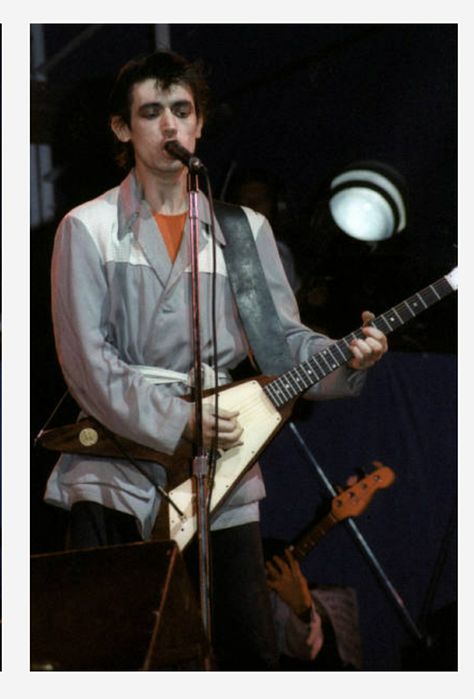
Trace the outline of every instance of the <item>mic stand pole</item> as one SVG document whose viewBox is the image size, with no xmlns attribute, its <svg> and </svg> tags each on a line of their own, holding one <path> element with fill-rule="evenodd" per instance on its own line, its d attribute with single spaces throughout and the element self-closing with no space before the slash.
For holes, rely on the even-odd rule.
<svg viewBox="0 0 474 699">
<path fill-rule="evenodd" d="M 357 541 L 367 556 L 385 587 L 390 594 L 409 629 L 418 641 L 423 641 L 423 636 L 411 617 L 401 597 L 390 581 L 352 518 L 348 518 L 346 521 Z M 293 433 L 297 441 L 302 448 L 305 454 L 316 470 L 320 477 L 332 496 L 337 496 L 337 493 L 321 467 L 309 449 L 299 431 L 293 422 L 289 422 L 289 426 Z"/>
<path fill-rule="evenodd" d="M 192 307 L 194 359 L 194 386 L 195 428 L 195 454 L 193 460 L 192 472 L 196 488 L 196 506 L 197 526 L 200 603 L 203 625 L 206 637 L 211 648 L 210 575 L 210 557 L 209 534 L 208 499 L 209 494 L 208 481 L 209 460 L 203 445 L 202 412 L 202 385 L 199 286 L 199 277 L 198 258 L 199 250 L 198 187 L 198 175 L 190 167 L 188 177 L 189 213 L 191 237 Z M 205 669 L 210 670 L 210 654 L 205 659 Z"/>
</svg>

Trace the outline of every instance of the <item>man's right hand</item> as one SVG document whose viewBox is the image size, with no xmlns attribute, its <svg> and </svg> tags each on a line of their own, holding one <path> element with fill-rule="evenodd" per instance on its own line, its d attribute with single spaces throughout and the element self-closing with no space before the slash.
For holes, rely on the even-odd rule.
<svg viewBox="0 0 474 699">
<path fill-rule="evenodd" d="M 235 446 L 242 442 L 240 441 L 243 431 L 237 419 L 239 412 L 226 410 L 220 407 L 218 411 L 217 429 L 218 433 L 217 448 L 226 449 Z M 216 419 L 213 405 L 205 404 L 203 407 L 202 419 L 203 447 L 207 449 L 210 448 L 214 441 L 216 430 Z M 192 441 L 195 437 L 195 412 L 193 409 L 184 432 L 184 437 Z"/>
</svg>

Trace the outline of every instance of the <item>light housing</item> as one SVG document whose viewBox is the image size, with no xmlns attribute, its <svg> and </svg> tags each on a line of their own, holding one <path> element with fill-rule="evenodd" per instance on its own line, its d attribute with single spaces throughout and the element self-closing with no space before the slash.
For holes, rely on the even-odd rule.
<svg viewBox="0 0 474 699">
<path fill-rule="evenodd" d="M 406 225 L 406 186 L 401 176 L 389 166 L 373 161 L 365 161 L 350 165 L 332 179 L 330 183 L 329 208 L 334 221 L 342 231 L 353 238 L 368 242 L 375 242 L 385 240 L 404 229 Z"/>
</svg>

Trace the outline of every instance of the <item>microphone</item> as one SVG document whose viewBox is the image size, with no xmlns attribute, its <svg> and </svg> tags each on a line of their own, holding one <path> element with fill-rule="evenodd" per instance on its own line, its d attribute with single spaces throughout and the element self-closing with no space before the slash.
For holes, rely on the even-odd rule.
<svg viewBox="0 0 474 699">
<path fill-rule="evenodd" d="M 206 169 L 200 160 L 183 146 L 176 140 L 172 140 L 165 143 L 164 148 L 170 155 L 179 160 L 185 165 L 186 165 L 191 172 L 197 173 L 206 171 Z"/>
</svg>

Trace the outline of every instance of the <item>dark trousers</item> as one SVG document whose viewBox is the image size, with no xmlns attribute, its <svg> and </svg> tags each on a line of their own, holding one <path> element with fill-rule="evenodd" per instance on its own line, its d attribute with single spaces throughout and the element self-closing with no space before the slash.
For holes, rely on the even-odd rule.
<svg viewBox="0 0 474 699">
<path fill-rule="evenodd" d="M 277 670 L 278 654 L 269 595 L 267 588 L 259 524 L 251 523 L 211 533 L 211 643 L 219 670 Z M 128 543 L 141 540 L 134 517 L 90 502 L 78 502 L 71 508 L 68 548 L 84 548 Z M 197 547 L 194 541 L 185 551 L 184 557 L 189 573 L 198 593 L 198 572 Z"/>
<path fill-rule="evenodd" d="M 219 670 L 277 670 L 278 654 L 270 600 L 267 588 L 259 523 L 251 523 L 217 531 L 211 532 L 211 620 L 212 624 L 211 639 Z M 185 552 L 184 556 L 191 576 L 198 588 L 197 576 L 198 566 L 196 547 L 194 542 Z"/>
<path fill-rule="evenodd" d="M 130 543 L 141 540 L 140 535 L 135 518 L 127 514 L 103 506 L 97 503 L 85 501 L 81 501 L 73 504 L 70 512 L 68 532 L 66 545 L 68 549 L 74 549 L 91 548 Z"/>
</svg>

